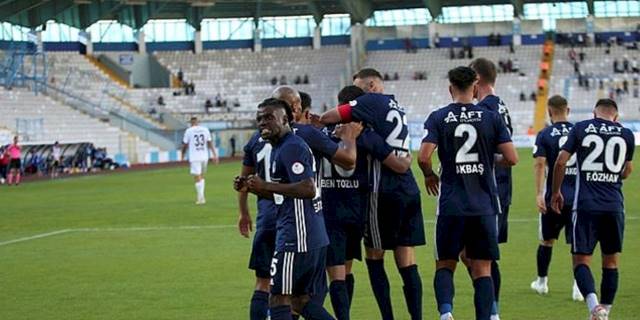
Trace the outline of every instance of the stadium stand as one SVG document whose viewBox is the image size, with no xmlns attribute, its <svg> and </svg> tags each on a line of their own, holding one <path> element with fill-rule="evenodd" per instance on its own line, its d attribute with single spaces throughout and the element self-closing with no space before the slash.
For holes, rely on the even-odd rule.
<svg viewBox="0 0 640 320">
<path fill-rule="evenodd" d="M 460 65 L 468 65 L 472 59 L 449 59 L 449 48 L 419 50 L 415 53 L 407 53 L 400 51 L 369 51 L 367 65 L 378 69 L 382 73 L 392 75 L 397 72 L 399 76 L 399 81 L 386 81 L 385 90 L 389 93 L 395 94 L 398 101 L 408 109 L 409 119 L 415 121 L 423 121 L 430 112 L 448 103 L 451 99 L 447 92 L 448 85 L 447 74 L 448 70 Z M 474 57 L 486 57 L 495 61 L 511 59 L 513 61 L 518 60 L 519 72 L 509 73 L 499 73 L 497 80 L 498 95 L 507 103 L 514 121 L 514 130 L 516 134 L 525 134 L 528 127 L 532 123 L 534 102 L 529 99 L 530 93 L 535 90 L 535 86 L 542 47 L 535 45 L 518 47 L 515 53 L 510 53 L 508 46 L 494 47 L 482 47 L 474 48 Z M 426 72 L 426 80 L 414 80 L 415 72 Z M 520 101 L 520 93 L 526 93 L 526 101 Z M 461 49 L 457 47 L 456 52 Z"/>
<path fill-rule="evenodd" d="M 146 105 L 153 104 L 161 94 L 164 99 L 168 110 L 180 113 L 189 113 L 204 112 L 204 104 L 207 99 L 213 101 L 218 93 L 227 101 L 228 107 L 238 111 L 253 110 L 258 103 L 271 93 L 275 86 L 271 84 L 271 79 L 275 77 L 279 81 L 282 75 L 287 79 L 287 84 L 294 85 L 297 89 L 310 93 L 314 100 L 314 107 L 335 103 L 335 94 L 339 88 L 338 79 L 343 72 L 348 58 L 346 46 L 325 46 L 318 50 L 305 47 L 272 48 L 257 52 L 239 49 L 206 51 L 198 55 L 186 51 L 157 52 L 157 58 L 176 75 L 181 69 L 186 82 L 193 82 L 195 86 L 195 95 L 172 96 L 175 89 L 132 90 L 133 104 Z M 295 77 L 308 75 L 310 84 L 294 84 Z M 241 107 L 233 108 L 232 103 L 236 98 Z"/>
<path fill-rule="evenodd" d="M 0 97 L 0 113 L 4 116 L 0 117 L 0 125 L 20 135 L 24 144 L 49 144 L 56 140 L 62 143 L 93 142 L 97 147 L 106 147 L 110 158 L 120 154 L 125 155 L 129 161 L 135 163 L 144 159 L 144 155 L 158 149 L 147 142 L 133 135 L 101 121 L 96 118 L 86 115 L 47 96 L 37 96 L 25 89 L 15 88 L 11 90 L 2 90 Z M 18 128 L 19 120 L 41 120 L 41 125 L 34 130 Z"/>
<path fill-rule="evenodd" d="M 554 64 L 551 85 L 551 94 L 560 94 L 567 97 L 572 110 L 570 117 L 574 120 L 583 120 L 592 116 L 592 109 L 596 99 L 610 97 L 618 101 L 620 109 L 620 116 L 622 120 L 634 120 L 640 118 L 640 98 L 638 93 L 640 73 L 632 71 L 633 60 L 635 60 L 636 70 L 638 64 L 637 60 L 640 56 L 639 50 L 631 50 L 624 46 L 613 44 L 608 50 L 606 46 L 577 48 L 573 49 L 576 53 L 575 59 L 579 65 L 579 70 L 583 77 L 583 85 L 580 84 L 580 79 L 574 68 L 574 63 L 570 56 L 571 48 L 561 48 L 557 46 L 554 58 Z M 617 59 L 621 72 L 614 72 L 614 63 Z M 622 71 L 624 59 L 628 61 L 628 67 L 626 72 Z M 584 55 L 584 61 L 580 62 L 579 56 L 582 51 Z M 627 91 L 623 90 L 625 80 L 627 84 Z"/>
</svg>

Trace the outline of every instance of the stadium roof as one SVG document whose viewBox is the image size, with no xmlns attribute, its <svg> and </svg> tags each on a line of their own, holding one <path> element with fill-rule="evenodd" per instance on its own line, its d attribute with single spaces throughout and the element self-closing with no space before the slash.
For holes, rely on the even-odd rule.
<svg viewBox="0 0 640 320">
<path fill-rule="evenodd" d="M 309 15 L 313 15 L 317 22 L 321 21 L 324 14 L 350 13 L 353 22 L 363 22 L 376 10 L 423 8 L 429 9 L 433 17 L 440 15 L 443 6 L 453 6 L 495 4 L 513 4 L 515 14 L 520 16 L 525 2 L 550 2 L 535 0 L 464 0 L 460 1 L 446 0 L 267 0 L 245 1 L 241 0 L 0 0 L 0 21 L 7 21 L 14 24 L 35 28 L 52 19 L 68 25 L 83 29 L 100 20 L 115 20 L 139 30 L 149 19 L 185 19 L 197 29 L 200 29 L 200 20 L 207 18 L 222 18 Z M 589 12 L 593 14 L 593 0 L 587 1 Z"/>
</svg>

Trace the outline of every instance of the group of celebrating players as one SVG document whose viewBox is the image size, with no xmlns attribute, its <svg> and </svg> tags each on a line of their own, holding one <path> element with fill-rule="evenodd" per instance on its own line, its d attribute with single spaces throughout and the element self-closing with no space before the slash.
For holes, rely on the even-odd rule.
<svg viewBox="0 0 640 320">
<path fill-rule="evenodd" d="M 249 267 L 255 271 L 256 285 L 251 301 L 250 319 L 335 319 L 322 305 L 328 293 L 336 319 L 349 319 L 354 286 L 352 260 L 362 258 L 361 243 L 364 239 L 364 254 L 370 282 L 382 319 L 393 319 L 389 281 L 384 266 L 385 251 L 392 250 L 398 271 L 402 279 L 405 301 L 411 319 L 422 319 L 422 281 L 416 264 L 415 247 L 426 245 L 420 193 L 411 169 L 410 141 L 405 112 L 392 95 L 385 94 L 383 78 L 377 70 L 366 68 L 354 75 L 353 84 L 342 89 L 338 95 L 339 106 L 319 116 L 310 113 L 311 97 L 287 86 L 277 88 L 270 97 L 258 105 L 257 118 L 258 130 L 245 146 L 241 172 L 234 180 L 234 189 L 239 192 L 239 232 L 248 238 L 253 226 L 247 203 L 249 192 L 257 196 L 257 220 Z M 518 163 L 518 155 L 511 139 L 512 129 L 508 109 L 494 91 L 496 67 L 489 59 L 477 58 L 468 66 L 461 66 L 448 71 L 449 89 L 453 102 L 432 112 L 424 123 L 425 132 L 418 158 L 428 194 L 437 197 L 434 237 L 436 268 L 433 282 L 440 319 L 453 319 L 454 272 L 459 259 L 464 263 L 473 281 L 476 319 L 499 319 L 500 272 L 498 243 L 507 242 L 507 222 L 512 190 L 511 167 Z M 548 293 L 547 276 L 553 244 L 563 227 L 573 252 L 575 285 L 574 300 L 586 299 L 590 319 L 607 319 L 617 289 L 618 277 L 617 265 L 622 246 L 624 219 L 622 180 L 629 176 L 635 143 L 632 132 L 617 122 L 618 111 L 615 101 L 603 99 L 596 103 L 593 119 L 572 124 L 567 121 L 569 109 L 565 98 L 553 95 L 547 103 L 552 124 L 538 134 L 534 150 L 541 242 L 537 253 L 538 277 L 530 287 L 540 294 Z M 598 241 L 603 255 L 602 283 L 599 302 L 589 262 Z M 440 166 L 438 171 L 432 167 L 432 154 L 437 151 Z"/>
</svg>

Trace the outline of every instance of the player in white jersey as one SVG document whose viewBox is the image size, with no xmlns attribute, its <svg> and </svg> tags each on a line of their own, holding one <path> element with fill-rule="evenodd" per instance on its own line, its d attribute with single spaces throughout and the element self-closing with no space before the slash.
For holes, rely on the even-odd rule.
<svg viewBox="0 0 640 320">
<path fill-rule="evenodd" d="M 216 150 L 213 145 L 210 131 L 206 127 L 200 126 L 196 117 L 192 117 L 190 121 L 192 126 L 184 132 L 182 151 L 182 160 L 184 160 L 188 147 L 188 157 L 190 164 L 190 172 L 194 177 L 197 199 L 196 204 L 205 204 L 205 198 L 204 194 L 205 186 L 204 174 L 206 173 L 207 165 L 209 158 L 209 149 L 211 152 L 211 159 L 216 164 L 219 162 Z"/>
</svg>

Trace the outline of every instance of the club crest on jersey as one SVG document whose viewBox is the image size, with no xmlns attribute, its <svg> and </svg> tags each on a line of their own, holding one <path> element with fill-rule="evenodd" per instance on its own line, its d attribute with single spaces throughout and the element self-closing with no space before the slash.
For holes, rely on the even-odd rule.
<svg viewBox="0 0 640 320">
<path fill-rule="evenodd" d="M 304 165 L 299 162 L 294 162 L 291 169 L 294 174 L 299 175 L 303 173 L 305 169 L 304 170 Z"/>
</svg>

